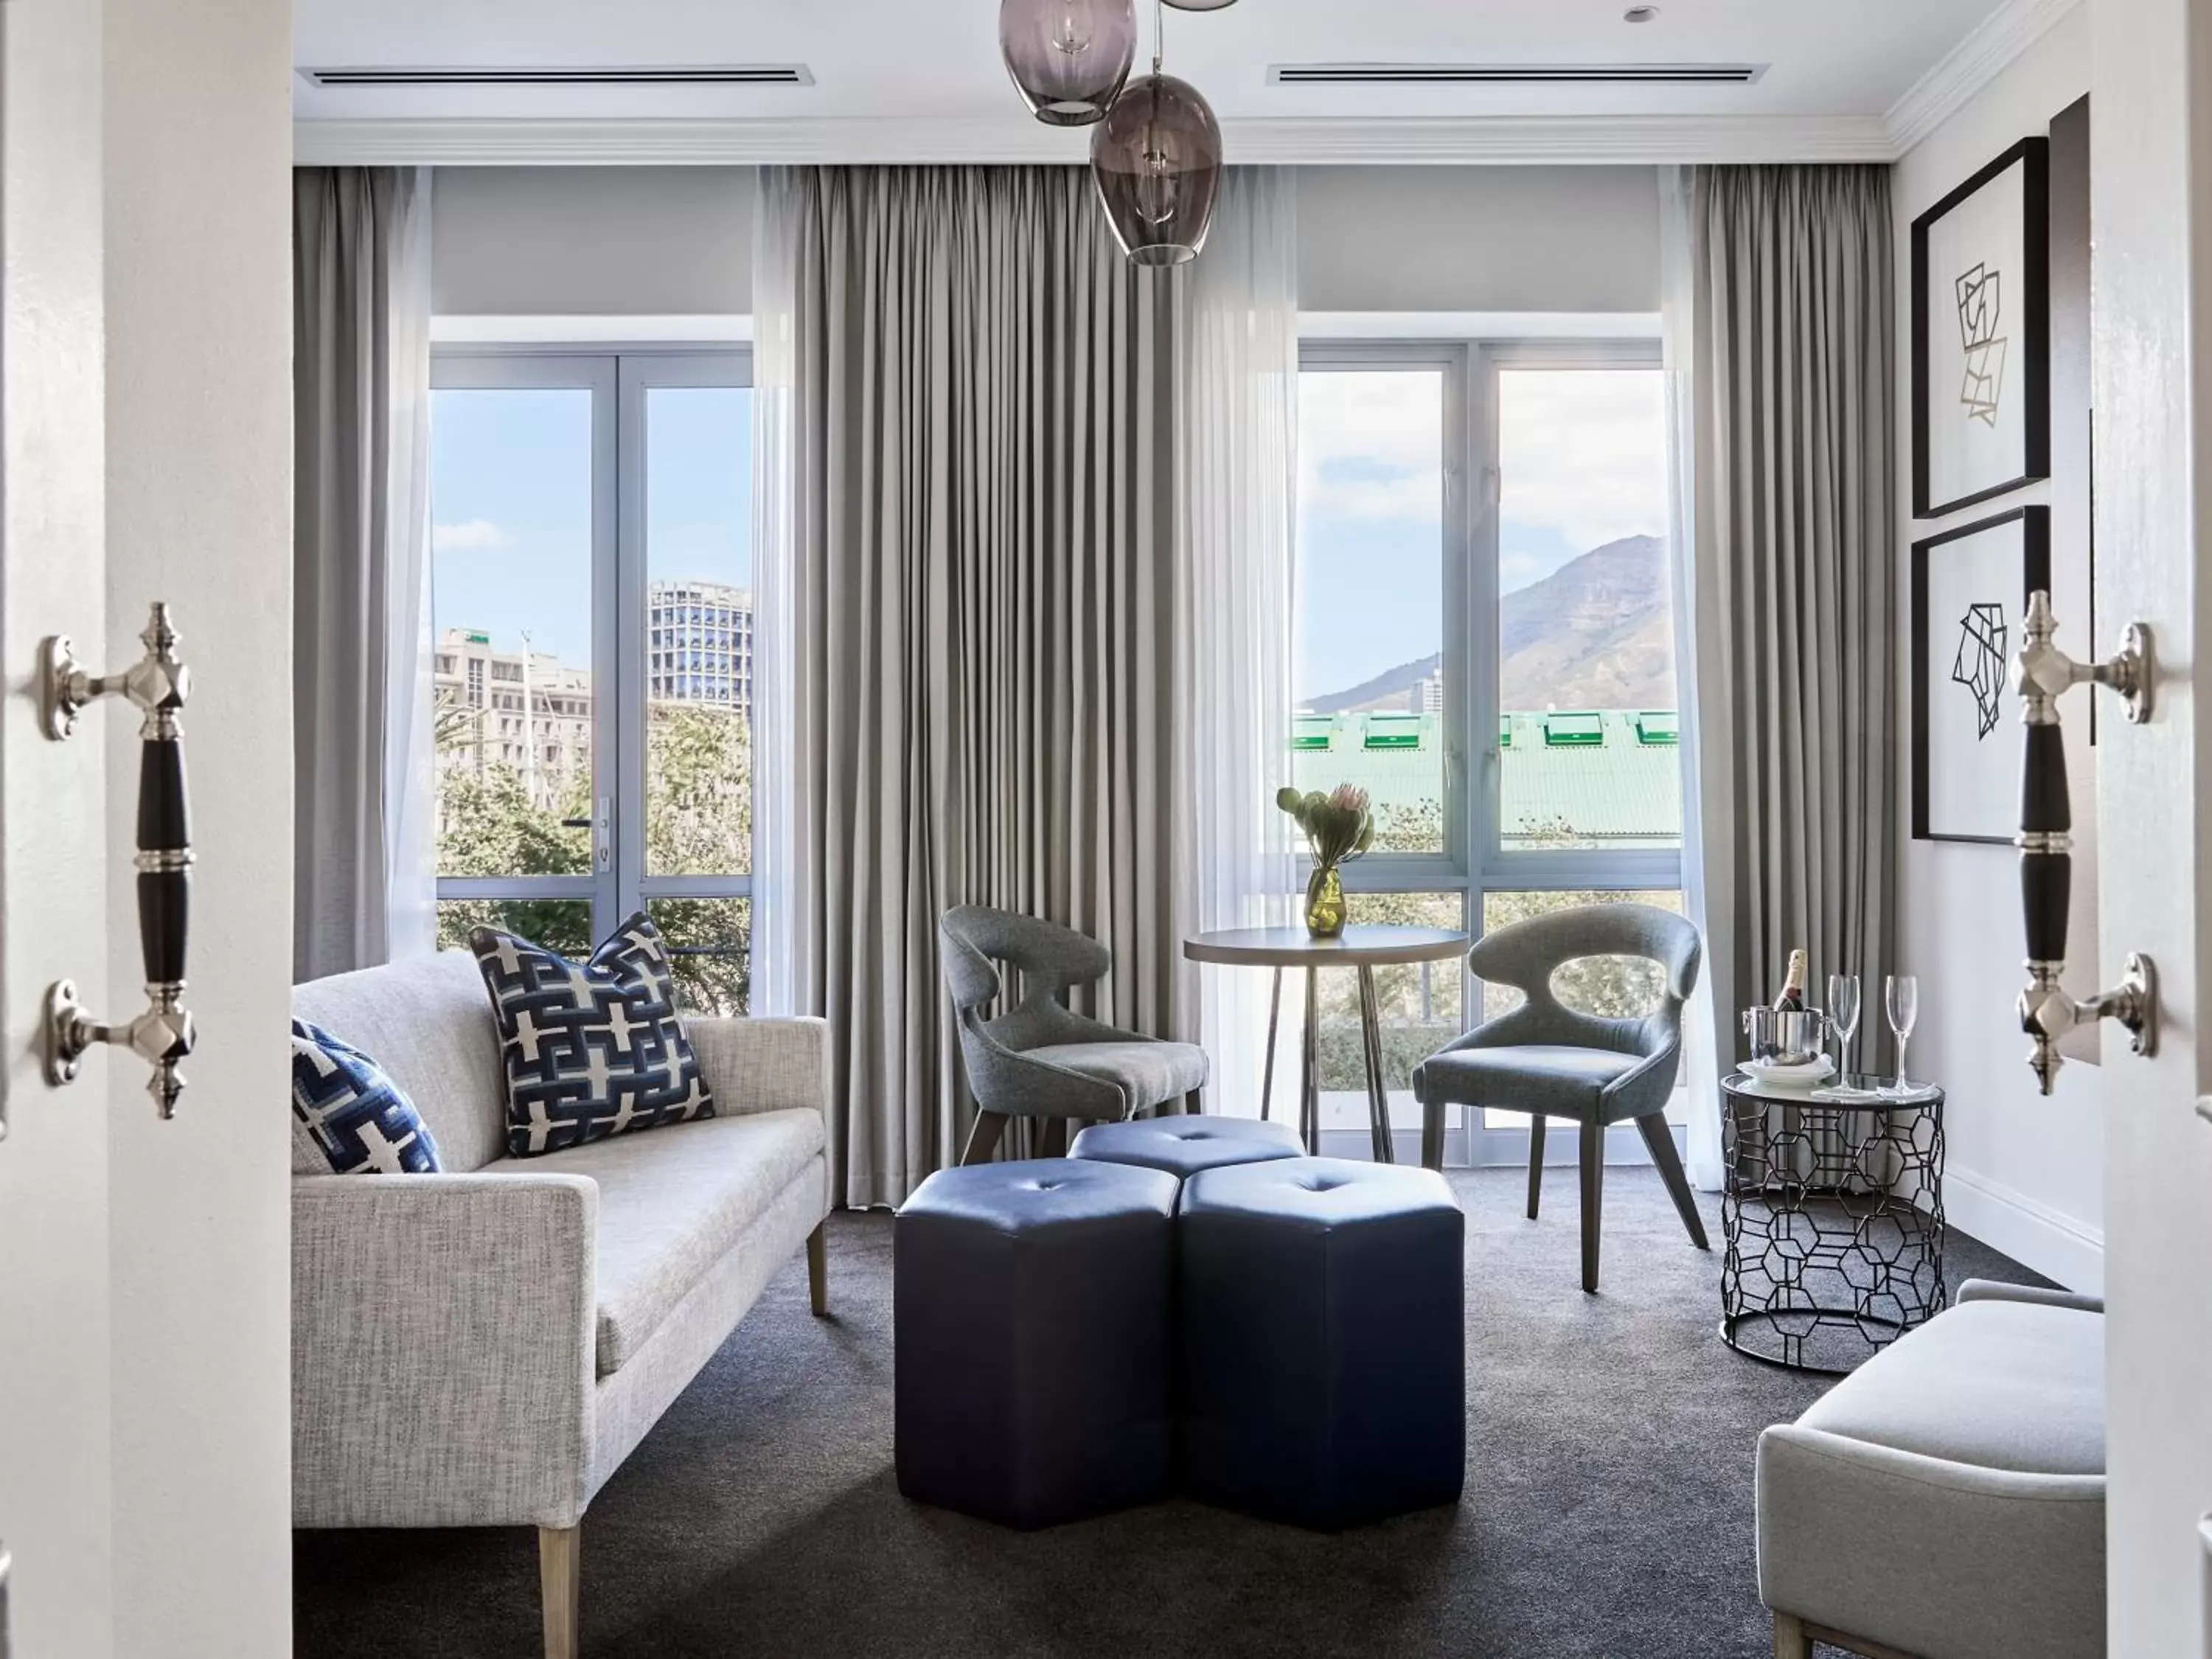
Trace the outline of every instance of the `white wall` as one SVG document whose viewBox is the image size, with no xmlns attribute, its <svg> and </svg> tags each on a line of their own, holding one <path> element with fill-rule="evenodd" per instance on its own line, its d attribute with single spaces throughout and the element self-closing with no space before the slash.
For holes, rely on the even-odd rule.
<svg viewBox="0 0 2212 1659">
<path fill-rule="evenodd" d="M 2035 1269 L 2079 1289 L 2102 1288 L 2103 1127 L 2096 1070 L 2080 1062 L 2067 1065 L 2050 1100 L 2037 1094 L 2011 1001 L 2023 979 L 2017 856 L 2008 848 L 1911 841 L 1908 787 L 1901 809 L 1903 964 L 1921 979 L 1920 1026 L 1910 1046 L 1912 1073 L 1943 1082 L 1948 1093 L 1947 1204 L 1952 1222 Z M 2021 137 L 2045 131 L 2050 119 L 2090 89 L 2089 9 L 2084 5 L 2056 26 L 1997 79 L 1897 164 L 1893 177 L 1898 268 L 1898 381 L 1901 399 L 1910 394 L 1910 230 L 1911 221 Z M 2022 505 L 2050 501 L 2050 485 L 2033 485 L 1936 521 L 1910 518 L 1910 402 L 1899 407 L 1898 474 L 1903 517 L 1899 544 L 1899 777 L 1909 783 L 1910 661 L 1907 648 L 1911 544 L 1937 531 Z M 2059 641 L 2078 654 L 2087 650 L 2081 618 Z M 2054 538 L 2054 568 L 2081 558 L 2082 550 Z M 2124 1045 L 2107 1030 L 2105 1064 L 2125 1066 Z M 1880 1027 L 1879 987 L 1867 987 L 1868 1025 Z M 2069 751 L 2081 742 L 2079 723 L 2069 725 Z"/>
<path fill-rule="evenodd" d="M 1334 167 L 1299 170 L 1299 307 L 1309 312 L 1387 311 L 1409 312 L 1656 313 L 1660 307 L 1659 218 L 1654 169 L 1632 167 Z"/>
<path fill-rule="evenodd" d="M 441 168 L 434 191 L 434 307 L 447 316 L 743 315 L 750 313 L 754 171 L 747 167 L 599 167 L 569 168 Z"/>
<path fill-rule="evenodd" d="M 106 1057 L 113 1392 L 114 1653 L 272 1659 L 290 1649 L 289 1019 L 291 794 L 290 9 L 287 0 L 106 0 L 107 638 L 93 647 L 105 664 L 135 659 L 149 599 L 169 599 L 194 679 L 185 720 L 197 854 L 188 998 L 200 1036 L 176 1119 L 156 1121 L 142 1061 L 119 1052 Z M 143 1005 L 135 902 L 129 864 L 139 743 L 125 710 L 100 706 L 109 762 L 109 992 L 124 1015 Z"/>
<path fill-rule="evenodd" d="M 1650 167 L 1376 167 L 1299 170 L 1301 307 L 1310 311 L 1655 313 L 1658 308 L 1658 228 L 1655 178 Z M 434 302 L 445 316 L 742 315 L 750 310 L 753 172 L 738 167 L 440 168 L 434 190 Z"/>
</svg>

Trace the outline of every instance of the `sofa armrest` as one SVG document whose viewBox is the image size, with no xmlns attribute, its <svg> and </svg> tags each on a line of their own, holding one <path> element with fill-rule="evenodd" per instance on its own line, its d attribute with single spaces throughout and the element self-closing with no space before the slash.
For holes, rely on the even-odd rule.
<svg viewBox="0 0 2212 1659">
<path fill-rule="evenodd" d="M 815 1017 L 765 1017 L 758 1018 L 687 1018 L 684 1023 L 719 1114 L 734 1115 L 803 1109 L 819 1111 L 827 1121 L 830 1094 L 830 1041 L 827 1021 Z"/>
<path fill-rule="evenodd" d="M 301 1526 L 574 1525 L 588 1497 L 595 1357 L 597 1183 L 580 1175 L 341 1175 L 295 1178 L 293 1189 L 292 1366 L 295 1519 Z"/>
<path fill-rule="evenodd" d="M 2105 1313 L 2105 1302 L 2100 1297 L 2062 1290 L 1980 1279 L 1968 1279 L 1960 1285 L 1954 1299 L 1955 1305 L 1980 1301 L 2004 1301 L 2100 1314 Z"/>
</svg>

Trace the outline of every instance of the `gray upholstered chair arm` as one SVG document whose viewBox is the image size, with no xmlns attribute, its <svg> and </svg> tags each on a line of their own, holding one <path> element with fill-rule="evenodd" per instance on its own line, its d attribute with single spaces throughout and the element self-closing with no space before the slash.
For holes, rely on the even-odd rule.
<svg viewBox="0 0 2212 1659">
<path fill-rule="evenodd" d="M 1759 1589 L 1765 1605 L 1840 1631 L 1917 1652 L 1957 1654 L 1963 1659 L 2030 1659 L 2017 1632 L 2039 1632 L 2032 1659 L 2053 1659 L 2101 1649 L 2102 1607 L 2082 1607 L 2060 1583 L 2032 1586 L 2030 1595 L 2049 1597 L 2049 1606 L 2019 1606 L 2021 1587 L 1992 1572 L 1985 1583 L 1934 1583 L 1915 1568 L 1935 1539 L 1971 1537 L 1987 1560 L 2060 1559 L 2083 1561 L 2101 1583 L 2106 1482 L 2104 1476 L 2045 1474 L 1978 1468 L 1787 1424 L 1769 1428 L 1759 1437 L 1757 1454 Z M 1840 1559 L 1829 1544 L 1840 1527 L 1859 1541 L 1849 1559 Z"/>
<path fill-rule="evenodd" d="M 322 1527 L 575 1524 L 588 1497 L 595 1358 L 595 1240 L 599 1188 L 587 1176 L 553 1173 L 307 1176 L 294 1181 L 292 1211 L 292 1415 L 295 1524 Z"/>
<path fill-rule="evenodd" d="M 1643 1104 L 1641 1097 L 1649 1095 L 1662 1097 L 1670 1091 L 1679 1061 L 1680 1044 L 1669 1041 L 1656 1052 L 1642 1058 L 1638 1064 L 1606 1085 L 1601 1095 L 1608 1106 L 1635 1097 Z"/>
<path fill-rule="evenodd" d="M 969 1026 L 963 1030 L 963 1047 L 972 1093 L 993 1111 L 1008 1115 L 1116 1120 L 1127 1115 L 1127 1101 L 1121 1090 L 1109 1082 L 1008 1048 L 995 1040 L 988 1030 Z M 1126 1034 L 1117 1033 L 1112 1040 L 1126 1040 Z"/>
<path fill-rule="evenodd" d="M 2062 1290 L 1970 1279 L 1960 1285 L 1954 1299 L 1958 1304 L 1978 1301 L 2008 1301 L 2100 1314 L 2106 1310 L 2103 1298 Z"/>
<path fill-rule="evenodd" d="M 719 1113 L 729 1115 L 810 1108 L 828 1115 L 830 1091 L 830 1053 L 828 1022 L 816 1017 L 766 1018 L 687 1018 L 684 1023 Z"/>
</svg>

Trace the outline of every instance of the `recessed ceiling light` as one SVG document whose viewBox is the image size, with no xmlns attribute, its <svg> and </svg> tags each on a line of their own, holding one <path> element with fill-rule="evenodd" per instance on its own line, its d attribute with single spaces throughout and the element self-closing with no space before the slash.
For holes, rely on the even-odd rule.
<svg viewBox="0 0 2212 1659">
<path fill-rule="evenodd" d="M 1630 8 L 1624 13 L 1624 20 L 1632 24 L 1641 24 L 1654 21 L 1659 14 L 1659 9 L 1654 5 L 1637 5 Z"/>
</svg>

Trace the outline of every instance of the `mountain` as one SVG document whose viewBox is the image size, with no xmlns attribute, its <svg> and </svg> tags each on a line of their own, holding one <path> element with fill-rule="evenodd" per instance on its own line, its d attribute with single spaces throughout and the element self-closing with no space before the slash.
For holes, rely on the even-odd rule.
<svg viewBox="0 0 2212 1659">
<path fill-rule="evenodd" d="M 1638 536 L 1610 543 L 1576 557 L 1543 580 L 1504 597 L 1500 606 L 1501 709 L 1538 712 L 1547 708 L 1671 708 L 1676 706 L 1671 615 L 1664 545 L 1656 537 Z M 1433 654 L 1397 666 L 1344 691 L 1310 699 L 1307 705 L 1316 714 L 1408 708 L 1419 682 L 1438 672 L 1440 658 Z"/>
</svg>

